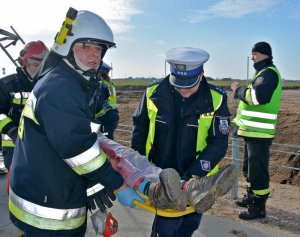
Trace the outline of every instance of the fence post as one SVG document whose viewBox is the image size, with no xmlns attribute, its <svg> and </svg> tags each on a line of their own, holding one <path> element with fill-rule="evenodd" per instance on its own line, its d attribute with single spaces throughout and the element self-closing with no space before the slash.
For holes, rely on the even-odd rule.
<svg viewBox="0 0 300 237">
<path fill-rule="evenodd" d="M 237 177 L 238 177 L 239 171 L 240 150 L 239 148 L 240 144 L 240 140 L 237 136 L 233 136 L 232 145 L 232 165 L 233 163 L 236 167 L 237 171 Z M 238 180 L 239 179 L 237 178 L 231 190 L 231 200 L 236 200 L 238 196 L 237 197 L 238 187 Z"/>
</svg>

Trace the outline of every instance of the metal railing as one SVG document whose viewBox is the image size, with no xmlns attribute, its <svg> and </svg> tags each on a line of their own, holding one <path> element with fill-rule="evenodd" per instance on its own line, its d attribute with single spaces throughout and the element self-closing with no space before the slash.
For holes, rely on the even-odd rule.
<svg viewBox="0 0 300 237">
<path fill-rule="evenodd" d="M 239 168 L 242 164 L 242 161 L 240 157 L 241 152 L 243 152 L 244 148 L 243 144 L 242 146 L 243 141 L 241 138 L 235 137 L 230 137 L 229 141 L 232 141 L 228 144 L 230 148 L 231 146 L 231 156 L 225 156 L 224 159 L 231 160 L 231 163 L 235 165 L 237 168 L 238 175 L 239 173 Z M 293 155 L 300 156 L 300 147 L 299 145 L 295 145 L 276 143 L 272 143 L 272 146 L 279 146 L 292 149 L 296 149 L 299 151 L 295 152 L 286 151 L 278 149 L 270 149 L 270 154 L 278 153 L 288 155 Z M 283 165 L 274 164 L 273 162 L 270 162 L 269 166 L 272 167 L 276 167 L 276 168 L 293 170 L 299 173 L 300 169 L 300 168 Z M 120 124 L 116 130 L 117 131 L 125 133 L 131 133 L 132 131 L 132 125 Z M 231 190 L 231 199 L 233 200 L 237 199 L 238 195 L 237 196 L 238 190 L 238 179 L 237 179 L 234 184 L 233 188 Z M 129 140 L 115 140 L 119 142 L 127 144 L 131 144 Z"/>
</svg>

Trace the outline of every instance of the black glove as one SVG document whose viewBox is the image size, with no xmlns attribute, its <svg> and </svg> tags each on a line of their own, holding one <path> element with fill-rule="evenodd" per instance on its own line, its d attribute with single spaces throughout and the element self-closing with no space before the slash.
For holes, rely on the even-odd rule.
<svg viewBox="0 0 300 237">
<path fill-rule="evenodd" d="M 14 127 L 10 129 L 9 130 L 7 133 L 7 135 L 11 138 L 13 143 L 14 143 L 15 145 L 18 134 L 18 127 Z"/>
<path fill-rule="evenodd" d="M 106 209 L 111 207 L 113 206 L 112 201 L 116 200 L 116 197 L 114 193 L 110 190 L 98 183 L 99 184 L 92 185 L 88 185 L 87 194 L 87 205 L 90 211 L 92 208 L 92 210 L 96 209 L 96 205 L 97 205 L 101 212 L 105 212 Z"/>
</svg>

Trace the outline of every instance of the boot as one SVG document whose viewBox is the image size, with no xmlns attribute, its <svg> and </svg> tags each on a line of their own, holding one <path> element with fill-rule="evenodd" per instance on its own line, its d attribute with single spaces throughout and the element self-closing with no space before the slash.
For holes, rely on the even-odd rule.
<svg viewBox="0 0 300 237">
<path fill-rule="evenodd" d="M 206 176 L 202 178 L 196 177 L 198 178 L 192 178 L 189 180 L 185 189 L 188 195 L 189 204 L 193 206 L 197 213 L 202 213 L 210 209 L 215 202 L 216 198 L 220 196 L 224 196 L 233 186 L 234 182 L 237 178 L 237 171 L 234 165 L 230 164 L 219 170 L 217 173 L 210 176 Z"/>
<path fill-rule="evenodd" d="M 159 176 L 160 182 L 156 183 L 152 183 L 149 187 L 148 192 L 148 196 L 152 206 L 161 209 L 169 208 L 182 211 L 186 209 L 188 200 L 187 195 L 181 188 L 181 180 L 179 174 L 173 168 L 169 168 L 162 171 Z"/>
<path fill-rule="evenodd" d="M 239 213 L 239 218 L 245 220 L 251 220 L 259 218 L 265 218 L 266 216 L 266 202 L 268 198 L 268 194 L 266 195 L 253 195 L 253 200 L 251 204 L 249 205 L 247 210 Z"/>
<path fill-rule="evenodd" d="M 253 198 L 254 194 L 251 188 L 247 187 L 246 189 L 247 193 L 245 194 L 244 194 L 243 198 L 236 200 L 236 202 L 235 202 L 237 206 L 243 207 L 247 208 L 253 201 Z"/>
</svg>

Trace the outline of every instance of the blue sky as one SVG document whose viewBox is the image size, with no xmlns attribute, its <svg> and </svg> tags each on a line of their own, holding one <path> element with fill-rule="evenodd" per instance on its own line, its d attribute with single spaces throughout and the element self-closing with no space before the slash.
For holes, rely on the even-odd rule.
<svg viewBox="0 0 300 237">
<path fill-rule="evenodd" d="M 53 39 L 60 27 L 70 6 L 80 10 L 90 10 L 100 15 L 106 20 L 113 30 L 117 48 L 108 51 L 104 59 L 106 63 L 113 64 L 113 78 L 128 77 L 163 77 L 165 73 L 164 53 L 172 48 L 185 46 L 201 48 L 209 52 L 210 58 L 204 67 L 205 75 L 217 78 L 230 77 L 234 79 L 247 79 L 247 57 L 251 57 L 251 48 L 254 43 L 260 41 L 266 41 L 270 43 L 273 49 L 274 62 L 285 79 L 300 80 L 300 0 L 294 0 L 50 0 L 5 0 L 1 2 L 0 28 L 9 31 L 11 25 L 19 32 L 26 42 L 39 39 L 45 42 L 47 46 L 51 47 Z M 7 74 L 14 72 L 14 65 L 10 62 L 5 54 L 0 49 L 0 68 L 6 67 Z M 22 46 L 20 42 L 14 47 L 7 48 L 15 59 Z M 254 72 L 251 59 L 249 77 L 253 76 Z"/>
</svg>

